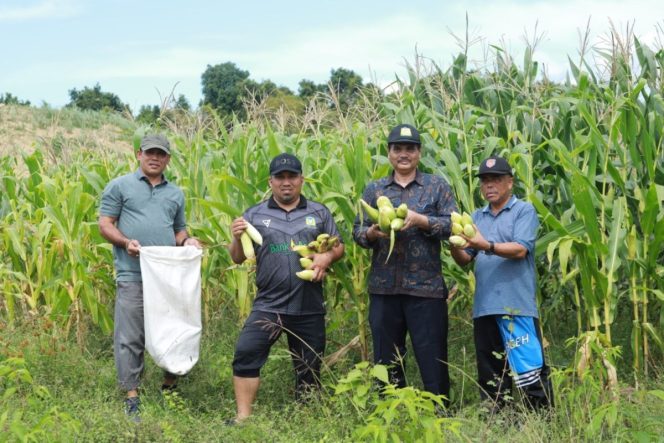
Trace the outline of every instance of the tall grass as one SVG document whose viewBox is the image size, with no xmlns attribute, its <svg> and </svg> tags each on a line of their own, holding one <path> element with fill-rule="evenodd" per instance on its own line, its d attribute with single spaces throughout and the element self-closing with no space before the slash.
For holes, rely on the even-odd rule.
<svg viewBox="0 0 664 443">
<path fill-rule="evenodd" d="M 368 359 L 366 280 L 369 262 L 367 252 L 352 243 L 351 228 L 365 184 L 390 172 L 385 141 L 388 128 L 398 122 L 415 124 L 423 132 L 422 168 L 447 177 L 462 208 L 469 211 L 483 205 L 474 173 L 479 162 L 490 154 L 505 155 L 516 170 L 516 193 L 534 204 L 543 223 L 536 251 L 540 286 L 538 295 L 546 331 L 570 316 L 575 322 L 573 345 L 576 355 L 564 379 L 571 382 L 594 371 L 592 379 L 617 389 L 619 376 L 645 383 L 664 352 L 664 211 L 664 163 L 662 129 L 664 125 L 664 50 L 653 51 L 631 35 L 613 33 L 613 45 L 598 51 L 605 63 L 599 68 L 589 66 L 583 53 L 578 63 L 570 61 L 571 78 L 564 83 L 553 83 L 540 73 L 533 46 L 526 50 L 521 67 L 502 49 L 495 49 L 492 69 L 472 70 L 463 51 L 446 70 L 417 58 L 406 78 L 397 80 L 396 91 L 377 103 L 374 96 L 344 114 L 313 102 L 301 117 L 268 112 L 255 103 L 248 122 L 222 121 L 209 111 L 166 122 L 176 147 L 167 173 L 185 190 L 190 230 L 206 244 L 203 272 L 204 316 L 209 322 L 231 306 L 238 322 L 247 315 L 254 293 L 253 268 L 233 265 L 225 248 L 230 240 L 230 220 L 268 195 L 269 158 L 285 150 L 302 159 L 306 178 L 303 194 L 330 207 L 347 246 L 346 255 L 326 282 L 330 332 L 341 331 L 345 341 L 357 335 L 361 358 Z M 96 229 L 97 204 L 102 188 L 111 178 L 136 168 L 135 158 L 113 152 L 71 152 L 66 165 L 38 151 L 20 158 L 3 157 L 0 161 L 0 309 L 6 322 L 19 324 L 22 318 L 49 316 L 84 344 L 89 320 L 107 334 L 113 326 L 109 314 L 113 291 L 111 251 Z M 445 251 L 443 273 L 455 287 L 450 307 L 452 318 L 468 322 L 474 277 L 456 266 Z M 629 370 L 621 372 L 621 354 L 630 359 Z M 609 409 L 602 417 L 614 417 Z"/>
</svg>

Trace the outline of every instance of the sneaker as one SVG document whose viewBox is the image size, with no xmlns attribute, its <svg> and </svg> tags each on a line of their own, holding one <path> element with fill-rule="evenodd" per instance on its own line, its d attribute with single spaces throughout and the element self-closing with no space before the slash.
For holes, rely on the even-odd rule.
<svg viewBox="0 0 664 443">
<path fill-rule="evenodd" d="M 125 413 L 132 421 L 136 422 L 140 422 L 140 397 L 130 397 L 125 399 L 124 404 L 125 402 Z"/>
</svg>

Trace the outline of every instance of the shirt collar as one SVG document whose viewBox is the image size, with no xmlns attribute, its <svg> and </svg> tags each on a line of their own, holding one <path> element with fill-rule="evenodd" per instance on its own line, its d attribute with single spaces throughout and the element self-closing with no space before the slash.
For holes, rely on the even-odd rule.
<svg viewBox="0 0 664 443">
<path fill-rule="evenodd" d="M 506 204 L 499 212 L 499 213 L 505 210 L 510 210 L 517 201 L 517 200 L 516 196 L 512 195 Z M 490 213 L 490 206 L 488 203 L 482 210 L 482 212 L 486 213 Z"/>
<path fill-rule="evenodd" d="M 416 173 L 415 177 L 412 182 L 408 184 L 415 182 L 419 185 L 423 186 L 423 175 L 418 168 L 417 170 L 416 168 Z M 392 172 L 387 178 L 386 186 L 392 185 L 392 184 L 396 183 L 394 177 L 395 173 L 393 170 Z"/>
<path fill-rule="evenodd" d="M 281 209 L 283 210 L 274 199 L 273 195 L 271 195 L 268 200 L 267 204 L 268 208 L 273 209 Z M 306 209 L 307 207 L 307 199 L 302 195 L 300 195 L 300 199 L 297 206 L 293 209 Z"/>
<path fill-rule="evenodd" d="M 150 183 L 148 178 L 144 173 L 140 167 L 136 170 L 135 175 L 135 177 L 139 180 L 144 180 L 149 183 Z M 168 181 L 163 173 L 161 174 L 162 182 L 156 186 L 168 183 Z"/>
</svg>

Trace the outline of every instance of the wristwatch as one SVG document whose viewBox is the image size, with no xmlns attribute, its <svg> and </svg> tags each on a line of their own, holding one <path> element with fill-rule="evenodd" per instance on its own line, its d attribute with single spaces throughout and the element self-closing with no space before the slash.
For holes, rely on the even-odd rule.
<svg viewBox="0 0 664 443">
<path fill-rule="evenodd" d="M 485 254 L 488 255 L 493 255 L 495 252 L 495 245 L 493 241 L 489 241 L 489 249 L 485 251 Z"/>
</svg>

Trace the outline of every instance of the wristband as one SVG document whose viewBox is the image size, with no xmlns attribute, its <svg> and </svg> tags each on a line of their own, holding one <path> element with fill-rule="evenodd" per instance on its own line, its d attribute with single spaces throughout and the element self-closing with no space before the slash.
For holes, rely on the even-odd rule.
<svg viewBox="0 0 664 443">
<path fill-rule="evenodd" d="M 486 252 L 486 254 L 491 255 L 493 255 L 495 252 L 495 245 L 493 241 L 489 241 L 489 248 Z"/>
</svg>

